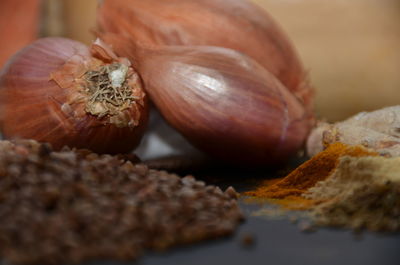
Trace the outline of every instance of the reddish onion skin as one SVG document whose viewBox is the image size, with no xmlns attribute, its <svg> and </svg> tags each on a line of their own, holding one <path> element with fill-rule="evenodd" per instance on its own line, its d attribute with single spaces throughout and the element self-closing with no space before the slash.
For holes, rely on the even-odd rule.
<svg viewBox="0 0 400 265">
<path fill-rule="evenodd" d="M 131 151 L 139 143 L 147 122 L 148 110 L 147 99 L 143 91 L 138 91 L 140 99 L 121 113 L 128 117 L 132 117 L 130 126 L 117 125 L 109 122 L 111 118 L 107 116 L 99 117 L 86 112 L 84 106 L 85 101 L 82 97 L 81 92 L 82 88 L 77 80 L 82 78 L 83 71 L 92 67 L 112 62 L 118 59 L 109 57 L 108 50 L 97 47 L 99 53 L 104 52 L 103 57 L 99 56 L 94 59 L 89 48 L 82 43 L 62 38 L 46 38 L 38 40 L 15 55 L 2 72 L 0 78 L 0 127 L 5 138 L 26 138 L 50 143 L 55 149 L 59 149 L 66 145 L 71 147 L 86 148 L 99 153 L 122 153 Z"/>
<path fill-rule="evenodd" d="M 37 38 L 39 30 L 40 10 L 41 0 L 0 0 L 0 34 L 3 38 L 0 44 L 0 68 L 3 67 L 4 63 L 17 51 L 30 43 Z"/>
<path fill-rule="evenodd" d="M 140 48 L 136 48 L 137 68 L 141 75 L 147 92 L 166 120 L 193 144 L 201 150 L 218 158 L 243 165 L 255 165 L 262 166 L 283 162 L 296 153 L 303 144 L 311 126 L 311 120 L 306 110 L 296 97 L 285 88 L 279 80 L 252 59 L 238 52 L 228 49 L 216 47 L 196 46 L 167 46 L 157 49 L 147 50 Z"/>
<path fill-rule="evenodd" d="M 103 0 L 98 10 L 98 24 L 100 37 L 108 43 L 113 45 L 116 52 L 122 56 L 130 56 L 117 46 L 121 44 L 122 36 L 126 42 L 140 42 L 151 45 L 200 45 L 224 47 L 239 51 L 250 56 L 274 75 L 295 95 L 299 98 L 310 111 L 312 107 L 313 91 L 309 84 L 304 70 L 296 52 L 286 35 L 265 10 L 247 0 Z"/>
</svg>

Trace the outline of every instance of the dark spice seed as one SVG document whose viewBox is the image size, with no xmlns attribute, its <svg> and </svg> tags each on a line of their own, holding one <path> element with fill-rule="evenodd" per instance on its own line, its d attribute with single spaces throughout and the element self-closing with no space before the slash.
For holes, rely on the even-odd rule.
<svg viewBox="0 0 400 265">
<path fill-rule="evenodd" d="M 16 142 L 0 141 L 0 253 L 4 261 L 15 264 L 50 264 L 77 263 L 92 259 L 101 259 L 134 260 L 146 250 L 163 250 L 175 245 L 184 244 L 231 234 L 243 218 L 234 196 L 235 192 L 232 188 L 224 193 L 218 188 L 208 186 L 191 176 L 183 178 L 162 171 L 150 170 L 144 165 L 123 161 L 118 157 L 94 154 L 84 150 L 72 150 L 64 149 L 60 152 L 52 152 L 50 147 L 33 141 L 20 141 Z"/>
</svg>

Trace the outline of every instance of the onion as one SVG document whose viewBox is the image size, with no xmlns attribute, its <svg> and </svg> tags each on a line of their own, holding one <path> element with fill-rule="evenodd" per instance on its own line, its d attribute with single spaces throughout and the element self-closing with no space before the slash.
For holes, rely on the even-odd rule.
<svg viewBox="0 0 400 265">
<path fill-rule="evenodd" d="M 148 115 L 147 98 L 143 90 L 140 78 L 127 59 L 117 57 L 105 44 L 98 40 L 90 48 L 78 42 L 62 38 L 47 38 L 38 40 L 15 55 L 3 71 L 0 77 L 0 125 L 3 135 L 7 138 L 27 138 L 50 143 L 56 149 L 61 149 L 64 145 L 80 148 L 87 148 L 99 153 L 119 153 L 131 151 L 139 142 L 144 131 Z"/>
<path fill-rule="evenodd" d="M 119 46 L 138 41 L 151 45 L 195 45 L 218 46 L 232 49 L 247 54 L 274 75 L 297 97 L 304 102 L 304 106 L 311 111 L 312 105 L 312 91 L 300 61 L 288 38 L 265 10 L 246 0 L 104 0 L 98 10 L 98 16 L 99 36 L 108 43 L 114 46 L 115 51 L 122 56 L 127 56 Z"/>
<path fill-rule="evenodd" d="M 135 66 L 141 76 L 148 94 L 165 119 L 197 148 L 213 156 L 232 163 L 239 163 L 243 165 L 268 165 L 285 161 L 297 152 L 302 145 L 311 127 L 312 119 L 302 103 L 272 74 L 248 56 L 230 49 L 207 46 L 168 46 L 153 48 L 138 46 L 125 47 L 124 53 L 129 53 L 131 58 L 135 58 Z"/>
</svg>

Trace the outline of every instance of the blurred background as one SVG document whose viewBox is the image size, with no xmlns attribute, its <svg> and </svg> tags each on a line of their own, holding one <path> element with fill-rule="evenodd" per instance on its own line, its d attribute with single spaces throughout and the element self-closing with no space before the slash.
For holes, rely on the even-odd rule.
<svg viewBox="0 0 400 265">
<path fill-rule="evenodd" d="M 292 40 L 309 72 L 311 81 L 316 90 L 316 110 L 318 117 L 331 121 L 341 120 L 360 111 L 372 110 L 386 106 L 399 104 L 400 99 L 400 0 L 252 0 L 267 10 L 284 29 Z M 0 0 L 0 32 L 3 37 L 0 46 L 0 67 L 15 52 L 38 36 L 66 36 L 89 44 L 93 37 L 90 32 L 95 26 L 96 0 Z"/>
</svg>

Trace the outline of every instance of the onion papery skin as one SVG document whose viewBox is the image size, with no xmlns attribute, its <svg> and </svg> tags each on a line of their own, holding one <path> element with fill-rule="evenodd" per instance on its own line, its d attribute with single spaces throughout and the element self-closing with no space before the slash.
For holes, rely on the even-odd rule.
<svg viewBox="0 0 400 265">
<path fill-rule="evenodd" d="M 219 159 L 242 166 L 269 166 L 285 162 L 301 148 L 309 132 L 312 123 L 303 105 L 283 84 L 263 67 L 246 55 L 226 48 L 198 46 L 167 46 L 157 49 L 136 49 L 137 68 L 140 73 L 148 94 L 166 120 L 197 148 Z"/>
<path fill-rule="evenodd" d="M 84 72 L 100 65 L 111 63 L 116 60 L 127 62 L 120 58 L 113 57 L 106 48 L 97 47 L 102 55 L 94 59 L 90 49 L 83 44 L 72 40 L 61 38 L 46 38 L 38 40 L 15 55 L 2 72 L 0 78 L 0 126 L 4 137 L 10 139 L 33 139 L 43 142 L 48 142 L 56 149 L 60 149 L 64 146 L 89 149 L 98 153 L 123 153 L 128 152 L 138 145 L 146 127 L 148 115 L 148 107 L 147 98 L 143 91 L 136 91 L 141 99 L 122 112 L 121 116 L 129 118 L 130 122 L 129 126 L 120 125 L 110 122 L 111 118 L 107 115 L 101 117 L 88 113 L 85 109 L 85 100 L 82 94 L 82 76 Z"/>
<path fill-rule="evenodd" d="M 113 46 L 117 54 L 128 57 L 133 60 L 121 47 L 133 42 L 140 42 L 150 45 L 195 45 L 216 46 L 228 48 L 241 52 L 251 57 L 264 67 L 286 86 L 294 95 L 301 100 L 311 116 L 313 101 L 313 88 L 308 84 L 308 79 L 298 55 L 287 36 L 280 27 L 264 9 L 246 0 L 125 0 L 104 0 L 98 10 L 98 33 L 101 38 Z"/>
</svg>

